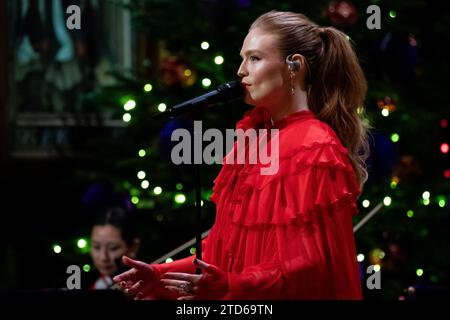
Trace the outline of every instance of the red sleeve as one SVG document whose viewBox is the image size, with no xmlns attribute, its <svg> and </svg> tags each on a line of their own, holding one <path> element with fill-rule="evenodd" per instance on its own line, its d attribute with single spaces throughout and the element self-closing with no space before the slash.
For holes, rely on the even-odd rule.
<svg viewBox="0 0 450 320">
<path fill-rule="evenodd" d="M 352 218 L 358 211 L 356 200 L 360 190 L 355 177 L 354 172 L 345 155 L 335 148 L 320 148 L 326 160 L 303 170 L 301 174 L 283 177 L 284 193 L 281 202 L 284 203 L 282 210 L 292 219 L 290 223 L 277 227 L 277 239 L 279 256 L 286 281 L 284 289 L 289 296 L 301 299 L 361 299 L 362 295 L 357 262 Z"/>
<path fill-rule="evenodd" d="M 229 291 L 224 300 L 264 299 L 262 300 L 279 299 L 282 297 L 282 291 L 284 279 L 283 278 L 283 273 L 278 263 L 271 264 L 259 265 L 248 268 L 245 272 L 238 274 L 234 274 L 230 273 L 228 276 L 229 287 Z"/>
<path fill-rule="evenodd" d="M 327 211 L 317 213 L 317 219 L 307 227 L 294 226 L 278 227 L 276 233 L 276 242 L 280 262 L 266 263 L 251 267 L 238 274 L 229 273 L 229 292 L 225 299 L 261 299 L 265 300 L 280 299 L 356 299 L 362 298 L 358 271 L 355 259 L 356 255 L 352 227 L 352 222 L 348 207 L 335 208 L 332 214 Z"/>
<path fill-rule="evenodd" d="M 159 283 L 159 281 L 164 274 L 168 272 L 179 272 L 195 274 L 196 269 L 193 262 L 196 257 L 195 255 L 191 255 L 191 256 L 168 263 L 156 264 L 151 264 L 153 269 L 156 274 L 158 281 L 158 286 L 154 291 L 152 295 L 148 296 L 147 299 L 175 299 L 179 296 L 164 288 L 164 285 Z M 202 242 L 202 247 L 204 247 L 206 242 L 206 238 Z"/>
<path fill-rule="evenodd" d="M 193 262 L 194 258 L 195 260 L 195 255 L 194 255 L 168 263 L 156 264 L 150 264 L 157 275 L 157 278 L 160 279 L 162 275 L 163 275 L 168 272 L 176 272 L 191 273 L 195 273 L 195 268 Z"/>
</svg>

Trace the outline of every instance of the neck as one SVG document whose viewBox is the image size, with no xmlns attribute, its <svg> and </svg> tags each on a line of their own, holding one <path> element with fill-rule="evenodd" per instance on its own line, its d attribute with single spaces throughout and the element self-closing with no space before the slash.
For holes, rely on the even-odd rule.
<svg viewBox="0 0 450 320">
<path fill-rule="evenodd" d="M 309 110 L 307 96 L 307 92 L 303 90 L 298 86 L 295 90 L 295 95 L 292 95 L 290 91 L 288 96 L 280 103 L 278 107 L 271 108 L 272 116 L 273 121 L 278 121 L 291 114 L 297 112 L 305 110 Z"/>
</svg>

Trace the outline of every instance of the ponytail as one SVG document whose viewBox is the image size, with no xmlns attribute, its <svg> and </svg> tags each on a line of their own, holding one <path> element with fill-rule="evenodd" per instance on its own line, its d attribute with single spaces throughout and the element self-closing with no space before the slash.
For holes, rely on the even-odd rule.
<svg viewBox="0 0 450 320">
<path fill-rule="evenodd" d="M 332 27 L 318 28 L 322 43 L 315 71 L 312 75 L 308 97 L 308 103 L 311 110 L 316 114 L 317 118 L 331 126 L 338 136 L 343 146 L 347 148 L 349 156 L 354 168 L 358 182 L 362 188 L 368 177 L 365 162 L 369 153 L 369 148 L 367 136 L 369 125 L 363 121 L 364 101 L 367 90 L 366 80 L 350 41 L 344 33 Z"/>
</svg>

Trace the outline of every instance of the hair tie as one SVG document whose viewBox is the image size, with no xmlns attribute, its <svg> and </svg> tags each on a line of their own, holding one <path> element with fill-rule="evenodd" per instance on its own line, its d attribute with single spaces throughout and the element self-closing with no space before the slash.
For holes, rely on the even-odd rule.
<svg viewBox="0 0 450 320">
<path fill-rule="evenodd" d="M 319 27 L 319 29 L 320 35 L 324 35 L 328 29 L 328 27 Z"/>
<path fill-rule="evenodd" d="M 325 39 L 324 37 L 326 33 L 327 29 L 327 27 L 319 27 L 319 35 L 321 39 L 321 47 L 320 52 L 318 57 L 320 62 L 324 54 L 325 48 Z"/>
</svg>

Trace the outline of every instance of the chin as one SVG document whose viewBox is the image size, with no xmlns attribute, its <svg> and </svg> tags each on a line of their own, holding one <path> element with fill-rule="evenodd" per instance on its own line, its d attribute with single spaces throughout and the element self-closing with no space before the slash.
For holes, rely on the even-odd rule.
<svg viewBox="0 0 450 320">
<path fill-rule="evenodd" d="M 244 102 L 249 105 L 254 106 L 256 105 L 256 103 L 254 99 L 253 100 L 249 94 L 246 94 L 244 98 Z"/>
<path fill-rule="evenodd" d="M 244 101 L 247 105 L 254 106 L 257 104 L 252 100 L 249 100 L 245 99 Z"/>
<path fill-rule="evenodd" d="M 271 95 L 267 94 L 259 95 L 257 96 L 253 95 L 253 96 L 249 93 L 247 93 L 244 97 L 244 102 L 249 105 L 254 106 L 259 106 L 268 105 Z"/>
</svg>

